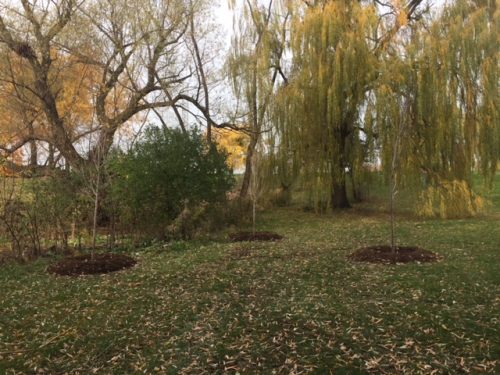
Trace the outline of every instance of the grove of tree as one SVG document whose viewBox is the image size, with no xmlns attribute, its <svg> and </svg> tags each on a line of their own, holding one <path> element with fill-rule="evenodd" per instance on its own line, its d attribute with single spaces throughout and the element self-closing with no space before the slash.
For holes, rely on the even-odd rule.
<svg viewBox="0 0 500 375">
<path fill-rule="evenodd" d="M 57 169 L 80 170 L 103 163 L 112 147 L 123 147 L 119 137 L 128 130 L 136 135 L 146 122 L 165 127 L 178 127 L 187 134 L 193 126 L 204 126 L 208 142 L 226 142 L 226 148 L 246 148 L 244 161 L 232 161 L 235 167 L 245 166 L 239 196 L 248 195 L 255 156 L 259 152 L 259 173 L 278 189 L 303 189 L 315 210 L 347 208 L 362 198 L 368 169 L 383 169 L 388 177 L 396 164 L 399 182 L 418 188 L 421 198 L 420 212 L 429 215 L 456 216 L 473 214 L 481 210 L 482 200 L 473 193 L 473 172 L 482 173 L 487 187 L 497 170 L 500 151 L 498 52 L 499 12 L 496 0 L 456 0 L 439 6 L 425 0 L 251 0 L 227 2 L 235 17 L 230 48 L 223 47 L 220 29 L 212 21 L 218 2 L 207 0 L 135 1 L 106 0 L 0 1 L 0 148 L 3 172 L 27 175 L 46 175 Z"/>
</svg>

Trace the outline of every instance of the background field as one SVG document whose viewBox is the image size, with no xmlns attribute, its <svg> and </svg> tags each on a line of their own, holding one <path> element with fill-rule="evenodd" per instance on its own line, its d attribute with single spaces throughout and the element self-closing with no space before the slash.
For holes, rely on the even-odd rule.
<svg viewBox="0 0 500 375">
<path fill-rule="evenodd" d="M 56 277 L 47 274 L 45 270 L 51 259 L 43 259 L 28 265 L 11 264 L 0 268 L 0 373 L 173 373 L 320 373 L 350 374 L 361 373 L 498 373 L 500 350 L 498 323 L 500 307 L 500 180 L 497 176 L 496 190 L 490 195 L 493 205 L 486 216 L 464 220 L 421 220 L 406 214 L 397 223 L 398 243 L 416 245 L 439 253 L 444 258 L 438 263 L 389 266 L 350 263 L 345 257 L 358 247 L 389 242 L 389 227 L 382 190 L 373 195 L 371 201 L 344 213 L 320 216 L 293 208 L 276 209 L 261 213 L 258 224 L 259 229 L 276 231 L 287 238 L 280 243 L 228 243 L 222 233 L 219 241 L 179 242 L 131 250 L 140 262 L 135 268 L 114 274 L 76 278 Z"/>
</svg>

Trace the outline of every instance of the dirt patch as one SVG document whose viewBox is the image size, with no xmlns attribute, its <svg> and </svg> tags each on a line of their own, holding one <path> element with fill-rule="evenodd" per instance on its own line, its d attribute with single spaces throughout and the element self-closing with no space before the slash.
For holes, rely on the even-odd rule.
<svg viewBox="0 0 500 375">
<path fill-rule="evenodd" d="M 358 262 L 381 263 L 386 263 L 393 264 L 398 263 L 421 262 L 435 262 L 439 260 L 439 257 L 436 253 L 417 247 L 396 246 L 393 252 L 390 245 L 379 245 L 359 249 L 347 257 L 349 259 Z"/>
<path fill-rule="evenodd" d="M 47 270 L 50 273 L 67 276 L 75 276 L 93 274 L 103 274 L 120 270 L 134 266 L 136 264 L 136 260 L 126 255 L 109 253 L 107 254 L 94 254 L 94 258 L 89 254 L 65 258 L 60 261 L 49 266 Z"/>
<path fill-rule="evenodd" d="M 230 234 L 229 237 L 232 242 L 253 241 L 278 241 L 284 238 L 282 236 L 272 232 L 253 232 L 239 232 Z"/>
</svg>

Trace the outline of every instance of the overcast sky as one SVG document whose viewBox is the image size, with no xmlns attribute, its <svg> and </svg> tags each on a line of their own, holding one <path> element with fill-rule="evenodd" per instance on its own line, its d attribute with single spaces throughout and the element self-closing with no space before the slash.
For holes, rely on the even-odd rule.
<svg viewBox="0 0 500 375">
<path fill-rule="evenodd" d="M 226 36 L 229 40 L 232 33 L 233 23 L 233 12 L 229 8 L 228 4 L 228 0 L 219 0 L 219 5 L 217 11 L 217 18 L 219 22 L 224 28 L 226 32 Z M 453 2 L 455 0 L 429 0 L 432 5 L 436 8 L 442 7 L 444 4 Z M 245 0 L 236 0 L 236 5 L 242 5 Z M 262 0 L 263 2 L 267 1 Z"/>
<path fill-rule="evenodd" d="M 234 13 L 229 9 L 228 0 L 218 0 L 218 4 L 216 10 L 216 15 L 218 23 L 223 27 L 224 31 L 224 36 L 223 36 L 226 40 L 226 44 L 228 48 L 230 47 L 231 39 L 233 32 Z M 434 9 L 438 9 L 445 5 L 453 2 L 455 0 L 427 0 L 431 4 Z M 243 5 L 245 0 L 236 0 L 236 9 Z M 260 0 L 264 3 L 266 3 L 270 0 Z"/>
</svg>

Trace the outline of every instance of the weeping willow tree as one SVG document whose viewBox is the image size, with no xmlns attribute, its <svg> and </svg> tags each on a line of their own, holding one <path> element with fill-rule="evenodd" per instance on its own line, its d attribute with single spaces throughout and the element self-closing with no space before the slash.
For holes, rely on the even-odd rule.
<svg viewBox="0 0 500 375">
<path fill-rule="evenodd" d="M 317 210 L 349 207 L 348 186 L 349 179 L 354 187 L 365 169 L 362 165 L 368 161 L 382 164 L 387 174 L 397 178 L 397 182 L 414 185 L 423 190 L 420 212 L 450 217 L 476 213 L 481 207 L 481 200 L 472 193 L 472 173 L 479 169 L 490 186 L 499 158 L 498 93 L 498 17 L 497 2 L 488 0 L 474 1 L 458 0 L 439 13 L 428 14 L 424 22 L 414 22 L 417 8 L 422 1 L 394 1 L 391 10 L 392 22 L 386 22 L 374 1 L 307 1 L 308 6 L 296 8 L 292 24 L 290 51 L 293 57 L 289 84 L 280 90 L 273 108 L 272 158 L 275 164 L 274 172 L 283 175 L 288 179 L 298 178 Z"/>
<path fill-rule="evenodd" d="M 386 22 L 375 2 L 365 1 L 330 0 L 305 2 L 307 6 L 296 9 L 291 32 L 292 74 L 289 85 L 280 91 L 274 112 L 276 157 L 283 169 L 298 176 L 316 210 L 321 211 L 326 208 L 347 208 L 351 205 L 348 193 L 348 176 L 352 182 L 353 192 L 352 196 L 356 198 L 356 186 L 363 171 L 362 166 L 368 156 L 372 135 L 363 119 L 368 100 L 379 80 L 381 63 L 386 57 L 385 50 L 399 30 L 409 22 L 421 1 L 397 2 L 391 6 L 392 22 Z"/>
<path fill-rule="evenodd" d="M 289 18 L 286 7 L 281 7 L 278 1 L 268 0 L 267 5 L 257 0 L 246 0 L 243 6 L 242 15 L 233 39 L 232 53 L 229 60 L 229 71 L 242 117 L 247 125 L 247 131 L 249 135 L 249 142 L 246 153 L 245 171 L 239 197 L 247 196 L 255 164 L 254 154 L 264 129 L 271 100 L 278 78 L 286 82 L 286 78 L 281 68 L 281 61 L 284 49 L 285 28 Z"/>
<path fill-rule="evenodd" d="M 385 75 L 376 92 L 376 103 L 372 112 L 380 132 L 383 163 L 389 167 L 398 124 L 406 124 L 408 133 L 404 138 L 400 158 L 401 174 L 404 179 L 422 189 L 418 210 L 424 216 L 456 217 L 471 216 L 480 211 L 484 201 L 472 192 L 474 171 L 481 171 L 487 186 L 491 186 L 500 154 L 500 132 L 498 111 L 499 97 L 498 57 L 499 13 L 493 1 L 458 1 L 449 7 L 426 29 L 414 32 L 402 55 L 391 60 L 390 70 L 399 74 Z"/>
<path fill-rule="evenodd" d="M 280 93 L 279 104 L 275 114 L 281 146 L 289 150 L 282 150 L 285 156 L 292 151 L 296 163 L 295 170 L 299 172 L 304 185 L 315 205 L 317 210 L 326 205 L 336 208 L 350 207 L 346 186 L 346 172 L 353 168 L 354 151 L 360 139 L 357 121 L 360 109 L 365 97 L 367 84 L 373 79 L 377 63 L 373 56 L 368 38 L 374 35 L 377 23 L 376 9 L 372 6 L 365 6 L 358 2 L 344 1 L 331 1 L 324 4 L 308 8 L 303 17 L 296 17 L 292 28 L 293 78 L 288 86 Z"/>
</svg>

